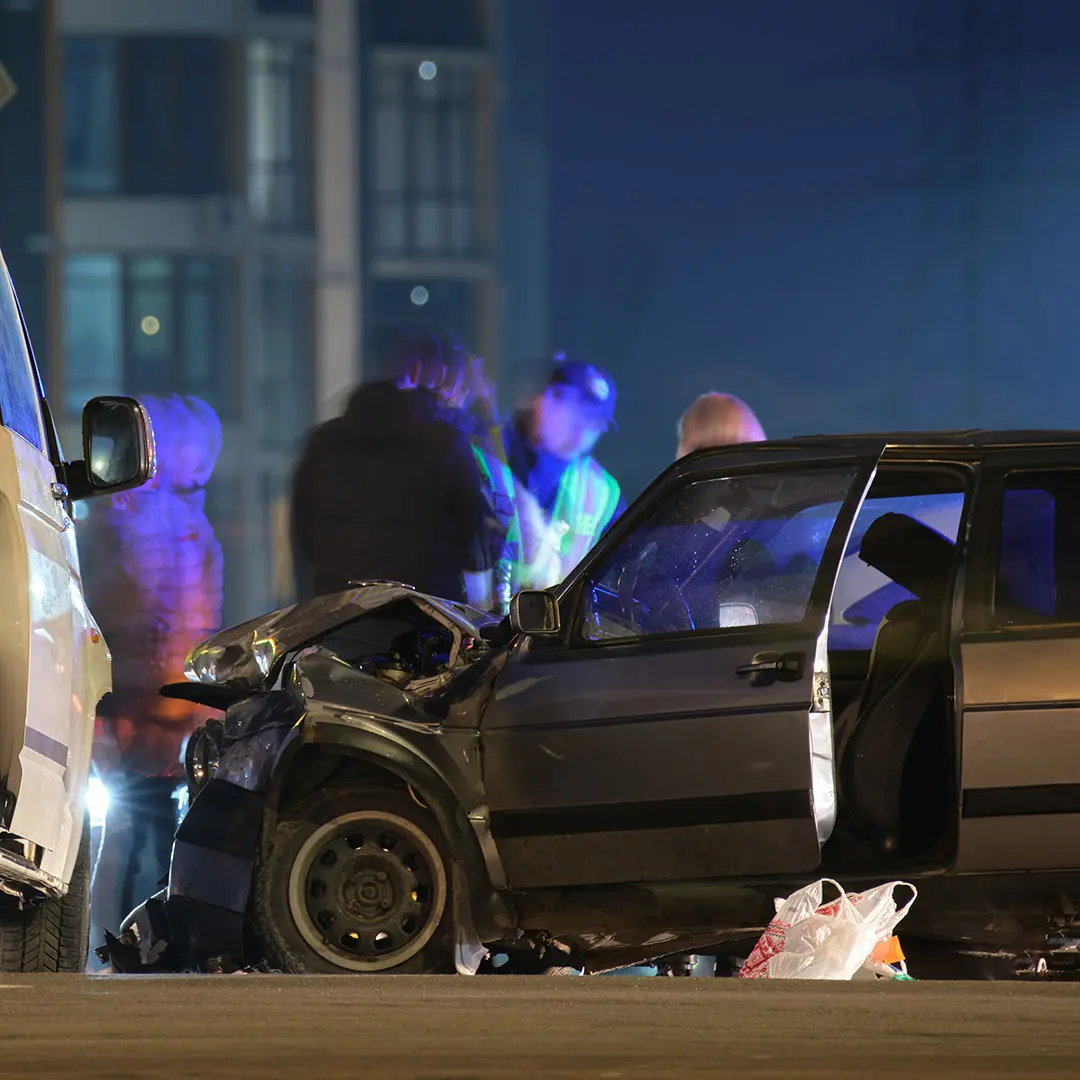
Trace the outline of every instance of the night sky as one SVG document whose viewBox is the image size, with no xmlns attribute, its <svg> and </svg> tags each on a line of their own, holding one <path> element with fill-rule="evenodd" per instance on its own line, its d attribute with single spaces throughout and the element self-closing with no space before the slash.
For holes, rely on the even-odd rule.
<svg viewBox="0 0 1080 1080">
<path fill-rule="evenodd" d="M 960 426 L 1079 426 L 1076 349 L 1080 328 L 1080 3 L 1065 0 L 859 0 L 552 0 L 553 317 L 555 342 L 609 367 L 620 387 L 619 431 L 600 444 L 599 455 L 633 493 L 672 458 L 676 417 L 696 394 L 713 388 L 745 396 L 771 434 Z"/>
</svg>

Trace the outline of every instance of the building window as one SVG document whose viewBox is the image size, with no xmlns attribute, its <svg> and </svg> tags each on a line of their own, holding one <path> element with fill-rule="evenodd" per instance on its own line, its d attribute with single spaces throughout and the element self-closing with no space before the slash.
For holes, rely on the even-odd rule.
<svg viewBox="0 0 1080 1080">
<path fill-rule="evenodd" d="M 225 571 L 223 582 L 222 625 L 227 627 L 243 622 L 266 608 L 245 603 L 246 580 L 242 569 L 248 564 L 249 543 L 242 510 L 244 503 L 244 479 L 221 469 L 220 464 L 206 487 L 205 510 L 222 550 Z"/>
<path fill-rule="evenodd" d="M 370 314 L 365 344 L 364 371 L 366 377 L 385 378 L 395 374 L 385 366 L 386 351 L 395 327 L 406 325 L 417 326 L 432 332 L 449 332 L 455 335 L 470 349 L 477 349 L 478 317 L 478 299 L 476 286 L 470 281 L 383 281 L 372 282 L 368 291 L 368 310 Z"/>
<path fill-rule="evenodd" d="M 227 43 L 218 37 L 169 37 L 145 38 L 67 37 L 63 41 L 64 189 L 69 195 L 190 196 L 229 194 L 228 142 Z"/>
<path fill-rule="evenodd" d="M 369 38 L 377 44 L 392 45 L 479 49 L 485 47 L 486 38 L 480 0 L 372 0 Z"/>
<path fill-rule="evenodd" d="M 270 610 L 285 607 L 295 601 L 295 578 L 292 554 L 291 529 L 291 515 L 292 475 L 290 470 L 262 476 L 259 495 L 261 504 L 262 534 L 268 541 L 268 570 L 265 593 L 260 599 L 258 610 Z"/>
<path fill-rule="evenodd" d="M 314 355 L 315 351 L 314 308 L 315 284 L 313 268 L 307 261 L 285 259 L 265 259 L 259 273 L 260 335 L 261 342 L 257 381 L 257 399 L 260 403 L 261 438 L 266 447 L 283 448 L 297 445 L 314 420 Z"/>
<path fill-rule="evenodd" d="M 122 347 L 122 296 L 120 259 L 110 255 L 82 255 L 69 257 L 65 263 L 63 297 L 63 322 L 65 342 L 65 410 L 72 415 L 79 415 L 86 400 L 99 394 L 120 392 L 123 382 Z"/>
<path fill-rule="evenodd" d="M 69 413 L 77 415 L 86 399 L 99 393 L 162 394 L 191 394 L 206 400 L 223 418 L 235 414 L 236 372 L 226 316 L 230 286 L 228 270 L 223 260 L 199 257 L 93 255 L 68 256 L 64 268 L 65 406 Z"/>
<path fill-rule="evenodd" d="M 476 180 L 477 73 L 436 64 L 425 64 L 381 63 L 375 77 L 375 97 L 371 157 L 374 216 L 374 243 L 377 254 L 437 257 L 474 255 L 477 249 Z"/>
<path fill-rule="evenodd" d="M 63 152 L 65 189 L 71 193 L 90 194 L 115 192 L 119 189 L 118 86 L 117 43 L 115 39 L 95 38 L 68 38 L 63 44 Z"/>
<path fill-rule="evenodd" d="M 313 138 L 314 118 L 312 46 L 308 43 L 261 39 L 250 42 L 248 49 L 249 118 L 248 189 L 250 206 L 256 219 L 269 226 L 310 228 L 313 218 Z"/>
</svg>

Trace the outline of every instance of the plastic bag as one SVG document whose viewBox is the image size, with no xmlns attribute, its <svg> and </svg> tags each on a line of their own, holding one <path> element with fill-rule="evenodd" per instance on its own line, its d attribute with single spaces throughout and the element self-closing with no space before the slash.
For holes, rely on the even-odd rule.
<svg viewBox="0 0 1080 1080">
<path fill-rule="evenodd" d="M 739 973 L 743 978 L 850 980 L 864 966 L 876 967 L 871 958 L 877 945 L 892 937 L 894 928 L 907 914 L 917 895 L 916 888 L 905 882 L 895 881 L 858 894 L 848 894 L 832 879 L 823 879 L 795 892 L 785 900 L 776 899 L 776 914 Z M 911 891 L 911 899 L 901 908 L 897 908 L 894 893 L 900 886 Z M 840 895 L 835 901 L 822 904 L 824 884 L 832 884 Z"/>
<path fill-rule="evenodd" d="M 877 944 L 866 964 L 856 974 L 856 978 L 862 977 L 870 979 L 879 978 L 912 981 L 907 971 L 905 956 L 898 937 L 894 936 Z"/>
</svg>

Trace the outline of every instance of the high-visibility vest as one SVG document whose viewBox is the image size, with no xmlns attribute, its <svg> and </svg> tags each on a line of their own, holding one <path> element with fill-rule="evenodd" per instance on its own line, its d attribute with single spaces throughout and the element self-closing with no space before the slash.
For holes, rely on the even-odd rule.
<svg viewBox="0 0 1080 1080">
<path fill-rule="evenodd" d="M 523 571 L 522 579 L 530 588 L 548 588 L 560 583 L 593 547 L 612 519 L 618 506 L 621 492 L 618 482 L 590 456 L 575 459 L 568 465 L 560 480 L 550 521 L 551 534 L 549 555 L 540 557 Z"/>
</svg>

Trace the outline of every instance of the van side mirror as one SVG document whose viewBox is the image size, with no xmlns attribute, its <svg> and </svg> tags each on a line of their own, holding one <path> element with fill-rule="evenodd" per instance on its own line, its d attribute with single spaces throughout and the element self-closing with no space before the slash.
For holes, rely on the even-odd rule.
<svg viewBox="0 0 1080 1080">
<path fill-rule="evenodd" d="M 92 398 L 84 407 L 82 421 L 83 457 L 81 461 L 70 463 L 66 469 L 70 497 L 75 500 L 115 493 L 140 486 L 156 475 L 156 458 L 152 424 L 143 406 L 134 398 L 115 396 Z"/>
<path fill-rule="evenodd" d="M 555 636 L 562 630 L 558 603 L 551 593 L 541 590 L 522 590 L 511 599 L 509 616 L 511 628 L 516 632 L 533 637 Z"/>
</svg>

